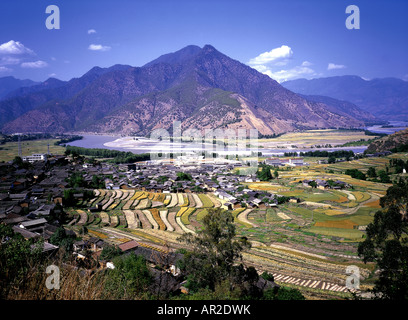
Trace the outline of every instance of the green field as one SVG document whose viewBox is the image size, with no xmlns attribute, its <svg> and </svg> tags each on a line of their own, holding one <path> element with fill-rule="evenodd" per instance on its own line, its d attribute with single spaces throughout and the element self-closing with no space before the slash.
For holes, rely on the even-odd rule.
<svg viewBox="0 0 408 320">
<path fill-rule="evenodd" d="M 35 153 L 47 153 L 47 146 L 49 143 L 50 154 L 63 154 L 66 148 L 59 146 L 55 146 L 54 143 L 59 139 L 46 139 L 44 140 L 39 140 L 21 141 L 22 151 L 22 156 L 29 156 Z M 0 146 L 0 160 L 5 162 L 13 160 L 18 154 L 18 142 L 8 142 Z"/>
</svg>

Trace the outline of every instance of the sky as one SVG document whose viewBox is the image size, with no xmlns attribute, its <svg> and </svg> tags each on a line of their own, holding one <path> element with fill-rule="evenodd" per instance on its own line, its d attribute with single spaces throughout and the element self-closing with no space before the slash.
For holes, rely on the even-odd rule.
<svg viewBox="0 0 408 320">
<path fill-rule="evenodd" d="M 26 0 L 0 0 L 0 77 L 9 76 L 40 81 L 53 77 L 64 80 L 80 77 L 94 66 L 107 67 L 117 64 L 124 64 L 140 67 L 163 54 L 176 51 L 188 45 L 212 45 L 219 51 L 268 75 L 279 82 L 301 78 L 307 79 L 343 75 L 357 75 L 365 79 L 395 77 L 408 81 L 408 1 L 403 0 L 234 0 Z M 56 11 L 45 11 L 49 5 L 56 5 L 59 11 L 59 29 L 48 29 L 46 21 L 56 24 Z M 348 29 L 346 25 L 347 18 L 356 26 L 359 21 L 359 29 Z M 346 12 L 348 5 L 354 5 L 359 9 Z"/>
</svg>

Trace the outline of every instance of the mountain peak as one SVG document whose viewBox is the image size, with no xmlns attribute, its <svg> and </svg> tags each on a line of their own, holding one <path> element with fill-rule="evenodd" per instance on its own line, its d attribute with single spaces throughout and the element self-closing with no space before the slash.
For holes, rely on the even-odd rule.
<svg viewBox="0 0 408 320">
<path fill-rule="evenodd" d="M 189 45 L 177 51 L 170 53 L 162 55 L 156 59 L 144 65 L 143 67 L 147 67 L 151 66 L 155 64 L 162 63 L 175 64 L 182 63 L 193 58 L 201 52 L 202 50 L 199 46 L 193 45 Z"/>
<path fill-rule="evenodd" d="M 218 51 L 211 45 L 208 44 L 204 46 L 202 50 L 205 52 L 207 52 Z"/>
</svg>

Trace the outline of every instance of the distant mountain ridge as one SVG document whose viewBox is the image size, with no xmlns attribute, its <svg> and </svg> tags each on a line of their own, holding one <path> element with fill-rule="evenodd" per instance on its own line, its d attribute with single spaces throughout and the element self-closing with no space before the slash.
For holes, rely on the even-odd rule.
<svg viewBox="0 0 408 320">
<path fill-rule="evenodd" d="M 0 80 L 0 99 L 3 99 L 8 94 L 13 91 L 19 88 L 24 87 L 29 87 L 40 83 L 28 79 L 24 79 L 24 80 L 17 79 L 11 76 L 6 76 L 8 77 L 1 77 Z"/>
<path fill-rule="evenodd" d="M 356 118 L 333 105 L 329 106 L 322 102 L 309 100 L 286 89 L 269 77 L 223 54 L 210 45 L 202 47 L 188 46 L 176 52 L 163 55 L 142 67 L 118 65 L 107 68 L 94 67 L 81 77 L 72 79 L 53 88 L 37 88 L 32 91 L 25 89 L 22 95 L 0 101 L 0 124 L 4 132 L 66 132 L 79 131 L 146 135 L 156 128 L 170 129 L 174 120 L 181 121 L 183 129 L 193 128 L 201 130 L 208 128 L 256 128 L 262 134 L 278 133 L 300 129 L 309 129 L 335 127 L 359 127 L 365 123 L 360 118 Z M 11 108 L 19 111 L 7 118 L 3 110 Z"/>
<path fill-rule="evenodd" d="M 408 82 L 397 78 L 387 78 L 367 80 L 357 76 L 338 76 L 334 77 L 322 78 L 308 80 L 304 79 L 300 79 L 283 82 L 282 86 L 294 92 L 304 95 L 316 95 L 325 96 L 353 103 L 363 110 L 371 113 L 375 116 L 383 120 L 408 120 Z"/>
</svg>

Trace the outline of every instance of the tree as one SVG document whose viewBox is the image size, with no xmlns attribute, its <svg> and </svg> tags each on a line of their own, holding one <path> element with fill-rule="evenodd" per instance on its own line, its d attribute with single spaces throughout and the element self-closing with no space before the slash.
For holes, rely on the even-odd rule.
<svg viewBox="0 0 408 320">
<path fill-rule="evenodd" d="M 136 254 L 132 252 L 132 253 L 117 257 L 113 259 L 114 269 L 108 270 L 105 285 L 106 291 L 117 299 L 132 299 L 145 297 L 148 293 L 148 289 L 153 280 L 151 272 L 144 257 Z"/>
<path fill-rule="evenodd" d="M 353 179 L 354 178 L 362 180 L 366 180 L 366 175 L 364 173 L 357 169 L 347 169 L 345 172 L 346 175 L 350 175 Z"/>
<path fill-rule="evenodd" d="M 373 178 L 377 177 L 376 171 L 374 167 L 369 167 L 367 172 L 367 176 L 371 178 Z"/>
<path fill-rule="evenodd" d="M 21 234 L 15 233 L 11 227 L 1 223 L 0 226 L 0 299 L 6 298 L 10 290 L 18 290 L 23 289 L 30 272 L 30 268 L 40 261 L 43 243 L 43 241 L 39 241 L 32 250 L 32 241 L 25 240 Z"/>
<path fill-rule="evenodd" d="M 408 181 L 401 180 L 388 189 L 386 195 L 380 199 L 380 204 L 383 209 L 376 212 L 374 217 L 374 221 L 367 226 L 366 233 L 367 239 L 358 246 L 358 254 L 363 257 L 364 263 L 371 262 L 375 262 L 379 270 L 379 277 L 375 284 L 373 291 L 376 298 L 397 300 L 408 299 L 408 242 L 407 238 L 408 234 L 407 204 L 408 200 Z"/>
<path fill-rule="evenodd" d="M 111 245 L 107 245 L 106 247 L 105 245 L 99 257 L 102 260 L 107 260 L 107 261 L 111 260 L 116 257 L 121 255 L 123 253 L 121 249 L 119 247 Z"/>
<path fill-rule="evenodd" d="M 261 168 L 261 171 L 257 171 L 257 177 L 262 181 L 268 181 L 273 179 L 271 172 L 272 167 L 267 165 L 263 165 Z"/>
<path fill-rule="evenodd" d="M 71 252 L 73 249 L 73 245 L 75 238 L 74 236 L 68 235 L 67 234 L 65 228 L 61 226 L 56 231 L 50 238 L 49 242 L 60 247 L 64 248 L 66 252 Z"/>
<path fill-rule="evenodd" d="M 378 174 L 379 177 L 381 182 L 384 183 L 391 183 L 391 179 L 390 178 L 386 172 L 387 171 L 381 170 L 380 170 Z"/>
<path fill-rule="evenodd" d="M 283 287 L 278 288 L 280 289 L 267 289 L 265 293 L 263 299 L 270 300 L 305 300 L 305 298 L 302 294 L 298 289 Z"/>
<path fill-rule="evenodd" d="M 235 239 L 236 233 L 234 219 L 231 213 L 220 208 L 208 209 L 208 213 L 203 219 L 203 228 L 194 235 L 189 233 L 181 236 L 179 240 L 186 243 L 191 247 L 191 251 L 187 252 L 179 264 L 180 269 L 184 271 L 187 275 L 187 286 L 193 293 L 206 288 L 212 291 L 218 286 L 222 285 L 225 281 L 229 281 L 231 291 L 244 285 L 245 280 L 253 279 L 253 270 L 246 269 L 240 262 L 243 259 L 241 254 L 244 249 L 250 248 L 250 244 L 246 238 Z"/>
<path fill-rule="evenodd" d="M 188 173 L 181 172 L 177 172 L 177 176 L 176 181 L 191 181 L 193 180 L 192 176 Z"/>
</svg>

